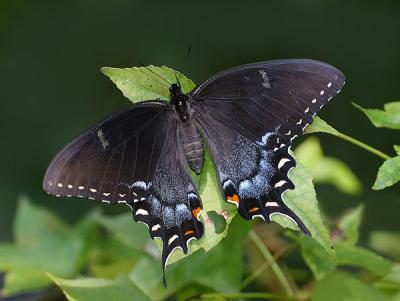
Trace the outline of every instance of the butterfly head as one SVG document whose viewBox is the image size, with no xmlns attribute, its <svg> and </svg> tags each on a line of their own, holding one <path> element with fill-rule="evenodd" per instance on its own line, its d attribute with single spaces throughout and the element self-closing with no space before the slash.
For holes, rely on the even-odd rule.
<svg viewBox="0 0 400 301">
<path fill-rule="evenodd" d="M 171 104 L 174 105 L 176 110 L 181 118 L 181 119 L 186 120 L 188 116 L 187 103 L 188 96 L 182 92 L 180 85 L 175 83 L 170 86 L 171 102 Z"/>
<path fill-rule="evenodd" d="M 173 83 L 170 87 L 169 90 L 171 94 L 172 99 L 173 99 L 175 95 L 176 96 L 180 94 L 183 94 L 181 90 L 181 88 L 178 82 L 178 85 L 177 83 Z"/>
</svg>

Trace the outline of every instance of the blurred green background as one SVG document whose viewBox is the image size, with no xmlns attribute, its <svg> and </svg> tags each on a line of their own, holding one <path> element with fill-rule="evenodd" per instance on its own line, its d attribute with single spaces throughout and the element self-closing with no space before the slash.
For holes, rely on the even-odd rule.
<svg viewBox="0 0 400 301">
<path fill-rule="evenodd" d="M 327 62 L 341 69 L 347 76 L 347 84 L 343 92 L 319 114 L 333 126 L 392 155 L 392 144 L 400 141 L 398 132 L 374 128 L 363 114 L 352 107 L 351 100 L 367 107 L 380 107 L 386 102 L 400 99 L 400 2 L 393 0 L 369 1 L 299 0 L 263 1 L 172 1 L 35 0 L 1 0 L 0 5 L 0 201 L 0 240 L 11 239 L 11 228 L 17 197 L 26 193 L 37 203 L 51 208 L 68 220 L 75 220 L 95 204 L 91 201 L 79 199 L 58 199 L 46 195 L 41 188 L 42 176 L 53 155 L 82 131 L 113 111 L 129 104 L 119 91 L 98 69 L 103 66 L 126 67 L 144 64 L 165 65 L 178 69 L 198 83 L 220 70 L 236 65 L 263 60 L 286 58 L 312 58 Z M 321 207 L 330 217 L 361 202 L 366 203 L 365 232 L 375 229 L 398 230 L 398 214 L 400 207 L 399 185 L 376 193 L 370 191 L 380 164 L 380 159 L 337 138 L 320 135 L 325 154 L 344 160 L 362 180 L 364 191 L 360 196 L 345 196 L 329 186 L 317 187 Z M 187 49 L 190 44 L 193 48 L 189 58 L 184 64 Z"/>
</svg>

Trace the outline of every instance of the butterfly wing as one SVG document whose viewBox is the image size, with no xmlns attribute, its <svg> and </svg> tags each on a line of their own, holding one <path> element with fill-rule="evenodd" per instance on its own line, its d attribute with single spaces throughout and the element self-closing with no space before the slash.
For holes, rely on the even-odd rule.
<svg viewBox="0 0 400 301">
<path fill-rule="evenodd" d="M 282 194 L 289 189 L 293 189 L 294 185 L 288 177 L 289 170 L 295 166 L 295 160 L 288 152 L 294 138 L 300 135 L 316 114 L 328 101 L 340 91 L 344 83 L 345 77 L 339 70 L 327 64 L 311 60 L 282 60 L 263 62 L 236 67 L 222 72 L 212 77 L 190 93 L 190 103 L 197 121 L 202 129 L 206 141 L 218 170 L 219 181 L 228 201 L 236 204 L 241 215 L 247 219 L 259 216 L 269 222 L 273 214 L 285 214 L 295 222 L 305 233 L 309 232 L 300 219 L 287 207 L 282 198 Z"/>
<path fill-rule="evenodd" d="M 185 159 L 179 142 L 178 131 L 179 123 L 175 112 L 164 102 L 144 102 L 132 106 L 128 109 L 112 115 L 84 133 L 60 151 L 47 169 L 43 184 L 44 190 L 53 195 L 82 197 L 110 203 L 124 203 L 130 206 L 135 220 L 144 223 L 148 226 L 151 237 L 160 237 L 163 242 L 163 263 L 165 264 L 169 255 L 175 247 L 182 248 L 186 254 L 189 240 L 202 236 L 203 228 L 198 218 L 201 208 L 201 203 L 185 164 Z"/>
</svg>

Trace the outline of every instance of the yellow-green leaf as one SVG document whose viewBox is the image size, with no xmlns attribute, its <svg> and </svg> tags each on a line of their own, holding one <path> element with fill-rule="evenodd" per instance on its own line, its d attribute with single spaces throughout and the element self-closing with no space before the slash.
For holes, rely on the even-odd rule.
<svg viewBox="0 0 400 301">
<path fill-rule="evenodd" d="M 195 86 L 195 84 L 181 73 L 165 66 L 159 67 L 150 65 L 146 67 L 118 68 L 104 67 L 100 70 L 113 81 L 122 92 L 124 96 L 134 103 L 146 100 L 170 100 L 170 93 L 169 89 L 171 84 L 179 82 L 184 93 L 190 92 Z"/>
<path fill-rule="evenodd" d="M 340 132 L 335 129 L 323 120 L 317 116 L 315 116 L 313 122 L 305 129 L 305 133 L 308 134 L 312 133 L 321 132 L 331 134 L 336 136 L 340 136 Z"/>
</svg>

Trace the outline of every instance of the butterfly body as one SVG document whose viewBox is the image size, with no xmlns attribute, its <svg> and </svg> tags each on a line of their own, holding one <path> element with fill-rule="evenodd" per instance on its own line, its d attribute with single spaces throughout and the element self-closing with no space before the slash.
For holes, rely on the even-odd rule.
<svg viewBox="0 0 400 301">
<path fill-rule="evenodd" d="M 186 253 L 191 240 L 200 238 L 204 232 L 201 220 L 202 202 L 190 174 L 190 169 L 200 172 L 204 162 L 205 144 L 215 164 L 219 187 L 227 202 L 234 204 L 243 218 L 248 219 L 260 218 L 268 222 L 277 214 L 286 216 L 306 234 L 310 234 L 308 227 L 286 204 L 283 197 L 286 190 L 295 189 L 288 173 L 297 164 L 290 152 L 292 141 L 303 132 L 318 111 L 340 91 L 344 84 L 345 77 L 339 70 L 327 64 L 311 60 L 296 59 L 260 62 L 231 68 L 213 76 L 187 94 L 183 93 L 177 83 L 170 83 L 171 101 L 149 101 L 138 103 L 101 121 L 65 147 L 53 160 L 47 170 L 43 183 L 44 190 L 53 195 L 82 197 L 115 204 L 124 203 L 131 207 L 134 219 L 147 225 L 152 238 L 159 237 L 163 243 L 162 259 L 164 268 L 171 251 L 179 247 Z"/>
</svg>

